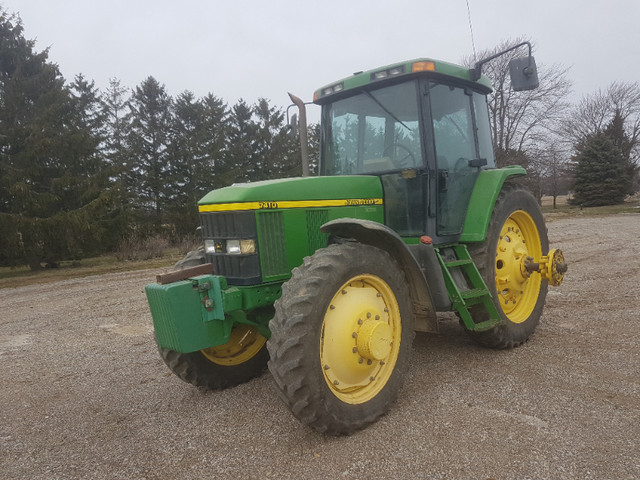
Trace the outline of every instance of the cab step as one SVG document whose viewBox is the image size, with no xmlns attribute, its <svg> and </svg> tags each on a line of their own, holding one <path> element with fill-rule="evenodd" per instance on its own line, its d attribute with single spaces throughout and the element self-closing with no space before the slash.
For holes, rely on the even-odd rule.
<svg viewBox="0 0 640 480">
<path fill-rule="evenodd" d="M 464 244 L 454 244 L 436 247 L 435 251 L 443 273 L 447 290 L 454 309 L 457 311 L 466 328 L 472 331 L 485 331 L 503 323 L 489 291 L 477 268 Z M 468 309 L 479 304 L 487 313 L 487 320 L 475 323 Z"/>
</svg>

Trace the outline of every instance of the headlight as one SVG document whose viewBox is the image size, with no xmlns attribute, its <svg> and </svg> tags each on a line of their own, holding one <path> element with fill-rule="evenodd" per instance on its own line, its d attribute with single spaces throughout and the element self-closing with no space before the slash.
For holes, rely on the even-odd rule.
<svg viewBox="0 0 640 480">
<path fill-rule="evenodd" d="M 240 240 L 227 240 L 226 249 L 226 253 L 229 254 L 239 254 L 241 253 Z"/>
<path fill-rule="evenodd" d="M 239 240 L 235 239 L 227 240 L 226 247 L 226 253 L 229 254 L 244 254 L 242 255 L 254 254 L 256 253 L 255 240 L 251 239 L 243 239 Z"/>
<path fill-rule="evenodd" d="M 213 240 L 208 239 L 204 241 L 205 251 L 205 253 L 209 254 L 213 254 L 216 253 L 216 242 Z"/>
</svg>

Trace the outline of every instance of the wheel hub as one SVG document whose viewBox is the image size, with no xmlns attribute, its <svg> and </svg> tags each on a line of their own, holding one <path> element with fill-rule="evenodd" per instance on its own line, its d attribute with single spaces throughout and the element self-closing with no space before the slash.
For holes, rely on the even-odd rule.
<svg viewBox="0 0 640 480">
<path fill-rule="evenodd" d="M 334 394 L 347 403 L 357 404 L 371 399 L 383 388 L 392 373 L 399 351 L 399 342 L 400 332 L 400 317 L 397 302 L 387 284 L 379 278 L 371 275 L 361 275 L 347 282 L 334 297 L 325 315 L 321 339 L 320 358 L 325 379 Z"/>
<path fill-rule="evenodd" d="M 496 291 L 501 308 L 512 323 L 520 323 L 526 320 L 535 306 L 540 289 L 541 281 L 540 275 L 532 275 L 530 266 L 531 258 L 541 259 L 542 255 L 540 237 L 532 217 L 526 212 L 519 210 L 512 213 L 503 225 L 496 248 L 495 270 Z"/>
<path fill-rule="evenodd" d="M 502 305 L 507 306 L 512 305 L 516 305 L 529 277 L 524 265 L 525 260 L 528 256 L 528 252 L 524 238 L 514 221 L 508 220 L 503 229 L 503 233 L 500 237 L 498 244 L 496 262 L 496 277 L 497 289 Z"/>
<path fill-rule="evenodd" d="M 358 332 L 357 339 L 357 348 L 361 356 L 367 359 L 374 360 L 382 360 L 388 356 L 391 351 L 392 331 L 390 326 L 386 323 L 382 321 L 369 319 L 363 323 Z"/>
</svg>

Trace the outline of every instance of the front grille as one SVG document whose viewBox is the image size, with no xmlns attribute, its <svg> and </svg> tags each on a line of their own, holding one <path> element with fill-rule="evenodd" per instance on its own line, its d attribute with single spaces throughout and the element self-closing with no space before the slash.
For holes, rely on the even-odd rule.
<svg viewBox="0 0 640 480">
<path fill-rule="evenodd" d="M 286 254 L 283 214 L 280 210 L 272 212 L 258 212 L 258 221 L 260 234 L 262 263 L 262 272 L 264 277 L 270 277 L 274 276 L 285 275 L 289 273 Z"/>
<path fill-rule="evenodd" d="M 246 212 L 224 212 L 202 213 L 200 215 L 202 230 L 204 239 L 212 239 L 225 244 L 228 239 L 254 239 L 257 243 L 257 235 L 255 215 L 253 211 Z M 229 285 L 250 285 L 262 282 L 258 250 L 255 254 L 245 255 L 232 255 L 221 252 L 217 253 L 206 253 L 206 260 L 214 265 L 214 273 L 225 277 Z"/>
<path fill-rule="evenodd" d="M 313 254 L 317 250 L 327 246 L 327 239 L 328 235 L 321 232 L 319 227 L 328 222 L 328 210 L 324 209 L 310 209 L 306 211 L 307 231 L 307 236 L 309 254 Z"/>
</svg>

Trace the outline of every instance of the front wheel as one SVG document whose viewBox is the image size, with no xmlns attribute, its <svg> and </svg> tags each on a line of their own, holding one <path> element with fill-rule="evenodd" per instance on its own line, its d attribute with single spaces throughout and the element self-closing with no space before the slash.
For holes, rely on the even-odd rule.
<svg viewBox="0 0 640 480">
<path fill-rule="evenodd" d="M 261 374 L 265 371 L 268 359 L 268 352 L 266 348 L 266 339 L 253 327 L 237 323 L 233 328 L 228 342 L 222 346 L 213 347 L 190 353 L 181 353 L 170 349 L 159 348 L 162 357 L 166 365 L 181 379 L 198 387 L 214 390 L 224 389 L 244 383 Z"/>
<path fill-rule="evenodd" d="M 242 324 L 235 324 L 232 329 L 229 339 L 226 344 L 189 353 L 183 353 L 159 347 L 159 351 L 162 358 L 171 371 L 184 381 L 199 387 L 216 390 L 232 387 L 248 381 L 262 374 L 267 369 L 268 355 L 266 344 L 266 338 L 259 333 L 255 327 Z M 200 265 L 205 263 L 205 256 L 204 247 L 202 246 L 196 250 L 190 252 L 173 266 L 175 271 Z"/>
<path fill-rule="evenodd" d="M 548 283 L 536 272 L 528 273 L 525 267 L 526 257 L 532 257 L 536 263 L 549 251 L 548 238 L 543 216 L 537 201 L 528 191 L 514 185 L 506 184 L 499 196 L 493 211 L 485 241 L 479 244 L 470 245 L 469 250 L 492 296 L 503 323 L 489 330 L 481 332 L 468 332 L 479 344 L 494 348 L 511 348 L 526 342 L 534 332 L 540 320 L 546 298 Z M 476 324 L 487 319 L 486 310 L 477 304 L 469 310 Z"/>
<path fill-rule="evenodd" d="M 348 434 L 365 427 L 387 412 L 401 385 L 413 338 L 413 309 L 404 274 L 389 254 L 375 247 L 353 243 L 330 245 L 305 259 L 301 266 L 293 270 L 291 280 L 284 285 L 282 297 L 275 303 L 276 313 L 270 325 L 272 334 L 267 344 L 270 355 L 269 367 L 281 397 L 296 417 L 318 431 L 333 434 Z"/>
</svg>

